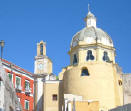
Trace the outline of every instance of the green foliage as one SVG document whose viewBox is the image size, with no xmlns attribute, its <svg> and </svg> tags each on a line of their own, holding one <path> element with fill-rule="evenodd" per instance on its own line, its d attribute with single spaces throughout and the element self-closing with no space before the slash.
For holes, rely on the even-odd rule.
<svg viewBox="0 0 131 111">
<path fill-rule="evenodd" d="M 59 80 L 59 78 L 60 77 L 56 76 L 56 80 Z"/>
</svg>

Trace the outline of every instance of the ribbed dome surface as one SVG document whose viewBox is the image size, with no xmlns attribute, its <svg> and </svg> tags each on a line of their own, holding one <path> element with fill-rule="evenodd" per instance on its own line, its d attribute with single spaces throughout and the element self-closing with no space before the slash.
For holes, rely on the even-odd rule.
<svg viewBox="0 0 131 111">
<path fill-rule="evenodd" d="M 113 47 L 113 43 L 112 40 L 108 34 L 101 29 L 99 28 L 90 27 L 86 27 L 84 28 L 80 31 L 76 33 L 73 37 L 71 44 L 71 48 L 72 47 L 78 46 L 77 45 L 79 41 L 83 41 L 84 42 L 88 44 L 86 45 L 90 44 L 97 43 L 95 42 L 100 43 L 107 46 Z"/>
</svg>

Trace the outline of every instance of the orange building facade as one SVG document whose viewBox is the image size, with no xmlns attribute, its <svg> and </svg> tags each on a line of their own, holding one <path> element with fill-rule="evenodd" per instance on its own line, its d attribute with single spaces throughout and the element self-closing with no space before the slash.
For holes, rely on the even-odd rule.
<svg viewBox="0 0 131 111">
<path fill-rule="evenodd" d="M 34 83 L 33 74 L 27 71 L 12 63 L 8 61 L 3 59 L 2 62 L 3 65 L 5 70 L 6 71 L 8 76 L 9 76 L 9 78 L 13 85 L 16 91 L 16 93 L 18 97 L 18 99 L 20 102 L 23 110 L 21 111 L 33 111 L 34 107 L 34 97 L 33 99 L 34 91 Z"/>
</svg>

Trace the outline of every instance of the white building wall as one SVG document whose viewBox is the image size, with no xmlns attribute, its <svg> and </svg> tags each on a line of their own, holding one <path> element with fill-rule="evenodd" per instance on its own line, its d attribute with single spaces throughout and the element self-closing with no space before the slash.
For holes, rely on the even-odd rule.
<svg viewBox="0 0 131 111">
<path fill-rule="evenodd" d="M 123 94 L 124 100 L 124 104 L 128 104 L 131 103 L 131 74 L 123 74 L 123 78 L 124 90 L 124 96 Z"/>
<path fill-rule="evenodd" d="M 0 111 L 4 111 L 4 92 L 5 88 L 3 82 L 4 81 L 0 81 L 1 82 L 0 85 Z"/>
<path fill-rule="evenodd" d="M 42 107 L 43 103 L 42 105 L 43 101 L 43 85 L 42 78 L 38 78 L 37 81 L 37 88 L 38 88 L 37 92 L 38 90 L 37 95 L 37 111 L 42 111 L 43 105 Z"/>
<path fill-rule="evenodd" d="M 19 108 L 19 111 L 22 111 L 22 108 L 17 98 L 17 96 L 14 88 L 9 79 L 9 78 L 6 73 L 4 69 L 2 63 L 1 65 L 1 60 L 0 63 L 0 75 L 2 82 L 1 86 L 0 87 L 0 105 L 1 109 L 0 111 L 2 110 L 3 111 L 10 111 L 11 108 L 13 111 L 18 111 Z"/>
</svg>

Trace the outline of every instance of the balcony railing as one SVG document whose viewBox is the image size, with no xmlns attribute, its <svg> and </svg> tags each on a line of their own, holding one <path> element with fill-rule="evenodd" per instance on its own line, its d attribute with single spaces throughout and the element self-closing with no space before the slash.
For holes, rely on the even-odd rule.
<svg viewBox="0 0 131 111">
<path fill-rule="evenodd" d="M 20 86 L 18 86 L 15 88 L 17 93 L 20 93 L 22 91 L 22 87 Z"/>
<path fill-rule="evenodd" d="M 25 88 L 25 94 L 29 96 L 31 93 L 31 88 Z"/>
</svg>

